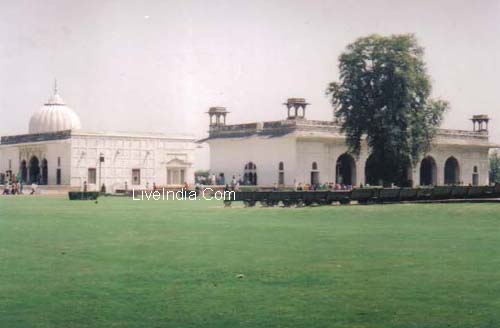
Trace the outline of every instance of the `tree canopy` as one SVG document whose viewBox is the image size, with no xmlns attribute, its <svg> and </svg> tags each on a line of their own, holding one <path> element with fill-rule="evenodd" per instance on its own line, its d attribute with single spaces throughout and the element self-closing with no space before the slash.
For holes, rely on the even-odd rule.
<svg viewBox="0 0 500 328">
<path fill-rule="evenodd" d="M 327 92 L 335 109 L 335 116 L 341 124 L 350 152 L 358 157 L 365 137 L 370 155 L 368 166 L 369 174 L 368 181 L 387 184 L 394 183 L 401 185 L 408 184 L 408 170 L 417 163 L 423 153 L 427 152 L 448 106 L 447 102 L 430 98 L 431 90 L 431 82 L 423 59 L 424 51 L 412 34 L 387 36 L 372 35 L 360 38 L 348 46 L 339 59 L 340 80 L 329 84 Z"/>
</svg>

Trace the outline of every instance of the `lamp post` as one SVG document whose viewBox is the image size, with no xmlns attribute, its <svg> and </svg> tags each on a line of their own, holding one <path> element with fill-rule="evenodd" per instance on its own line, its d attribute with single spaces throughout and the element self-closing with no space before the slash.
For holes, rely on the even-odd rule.
<svg viewBox="0 0 500 328">
<path fill-rule="evenodd" d="M 101 167 L 103 162 L 104 164 L 104 154 L 102 153 L 100 153 L 99 158 L 99 180 L 98 189 L 100 192 L 101 188 Z"/>
</svg>

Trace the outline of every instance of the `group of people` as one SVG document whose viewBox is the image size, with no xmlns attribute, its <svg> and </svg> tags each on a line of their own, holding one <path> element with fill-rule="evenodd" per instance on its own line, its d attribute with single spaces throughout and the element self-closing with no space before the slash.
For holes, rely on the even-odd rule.
<svg viewBox="0 0 500 328">
<path fill-rule="evenodd" d="M 348 190 L 352 190 L 353 186 L 339 183 L 326 182 L 322 184 L 303 184 L 299 182 L 298 184 L 297 181 L 294 185 L 294 190 L 297 191 L 335 191 Z"/>
<path fill-rule="evenodd" d="M 338 183 L 334 183 L 312 184 L 303 184 L 299 182 L 295 182 L 294 187 L 294 191 L 335 191 L 352 190 L 354 186 Z M 230 184 L 225 184 L 225 190 L 237 191 L 241 190 L 242 181 L 237 179 L 233 176 Z M 279 191 L 281 187 L 276 182 L 273 186 L 273 191 Z"/>
<path fill-rule="evenodd" d="M 241 183 L 242 183 L 241 178 L 237 180 L 235 177 L 236 176 L 233 176 L 231 182 L 231 190 L 236 191 L 240 191 Z"/>
<path fill-rule="evenodd" d="M 14 176 L 6 182 L 3 190 L 2 195 L 20 195 L 24 194 L 24 184 L 22 180 L 17 178 L 18 177 Z M 35 194 L 37 185 L 34 182 L 31 187 L 30 195 L 31 195 Z"/>
<path fill-rule="evenodd" d="M 231 182 L 226 184 L 225 179 L 223 174 L 219 174 L 217 177 L 215 174 L 211 174 L 206 177 L 196 177 L 195 182 L 194 189 L 199 196 L 202 190 L 204 185 L 213 186 L 224 186 L 224 191 L 240 191 L 242 183 L 241 178 L 236 180 L 236 176 L 232 176 Z M 189 190 L 189 186 L 186 181 L 184 184 L 184 190 Z"/>
<path fill-rule="evenodd" d="M 201 185 L 225 185 L 226 181 L 224 176 L 225 175 L 221 174 L 216 175 L 213 173 L 206 176 L 196 176 L 195 183 L 197 183 Z"/>
<path fill-rule="evenodd" d="M 209 185 L 216 186 L 214 185 L 225 186 L 234 189 L 238 183 L 241 186 L 250 186 L 255 184 L 246 176 L 246 174 L 244 178 L 240 175 L 237 177 L 233 174 L 231 181 L 227 181 L 223 173 L 216 174 L 212 173 L 205 176 L 195 176 L 195 183 L 202 185 Z"/>
</svg>

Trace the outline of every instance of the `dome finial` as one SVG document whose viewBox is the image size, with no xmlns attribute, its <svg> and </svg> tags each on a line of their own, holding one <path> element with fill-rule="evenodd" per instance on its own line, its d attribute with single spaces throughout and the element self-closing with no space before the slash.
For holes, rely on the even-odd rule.
<svg viewBox="0 0 500 328">
<path fill-rule="evenodd" d="M 53 95 L 51 95 L 46 105 L 64 105 L 64 103 L 63 99 L 59 96 L 58 91 L 57 83 L 57 79 L 54 79 L 54 83 L 53 88 L 54 86 Z"/>
</svg>

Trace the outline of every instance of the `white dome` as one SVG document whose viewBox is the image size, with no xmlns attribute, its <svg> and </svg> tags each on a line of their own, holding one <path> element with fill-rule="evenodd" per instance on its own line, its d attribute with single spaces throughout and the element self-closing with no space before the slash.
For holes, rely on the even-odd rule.
<svg viewBox="0 0 500 328">
<path fill-rule="evenodd" d="M 61 97 L 57 93 L 56 89 L 54 95 L 36 112 L 32 116 L 29 123 L 29 133 L 40 133 L 53 132 L 67 130 L 76 130 L 81 129 L 81 124 L 78 116 L 71 108 L 67 107 Z"/>
</svg>

